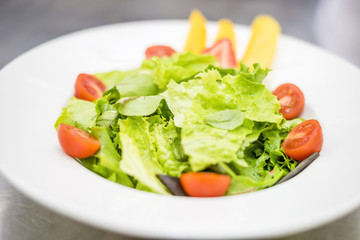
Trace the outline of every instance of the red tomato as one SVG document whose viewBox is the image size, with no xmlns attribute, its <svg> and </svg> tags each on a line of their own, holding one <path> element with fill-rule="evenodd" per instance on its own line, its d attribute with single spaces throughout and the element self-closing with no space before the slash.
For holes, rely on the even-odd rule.
<svg viewBox="0 0 360 240">
<path fill-rule="evenodd" d="M 208 48 L 203 51 L 203 54 L 211 55 L 215 56 L 217 60 L 219 63 L 220 67 L 225 68 L 235 68 L 236 66 L 236 60 L 233 49 L 231 41 L 229 39 L 225 38 L 217 42 L 212 46 Z"/>
<path fill-rule="evenodd" d="M 146 57 L 146 59 L 150 59 L 155 56 L 160 58 L 165 57 L 171 57 L 176 51 L 172 48 L 168 46 L 159 45 L 155 45 L 147 48 L 145 53 Z"/>
<path fill-rule="evenodd" d="M 320 152 L 322 148 L 323 142 L 323 135 L 321 126 L 317 120 L 306 120 L 298 125 L 292 129 L 282 144 L 283 149 L 288 156 L 296 160 L 303 160 L 315 152 Z"/>
<path fill-rule="evenodd" d="M 79 158 L 84 158 L 92 156 L 96 151 L 100 148 L 101 144 L 97 139 L 85 131 L 70 125 L 64 124 L 60 124 L 58 130 L 58 137 L 60 144 L 63 149 L 65 153 L 72 157 Z"/>
<path fill-rule="evenodd" d="M 184 190 L 189 196 L 196 197 L 212 197 L 223 196 L 227 190 L 230 184 L 231 180 L 230 176 L 226 175 L 208 172 L 188 172 L 190 173 L 185 173 L 180 176 L 180 181 L 182 186 Z"/>
<path fill-rule="evenodd" d="M 305 101 L 304 96 L 301 90 L 295 85 L 290 83 L 286 83 L 281 85 L 273 91 L 273 95 L 277 96 L 278 99 L 281 106 L 280 113 L 282 113 L 283 117 L 288 120 L 293 119 L 300 115 L 304 107 L 304 103 Z"/>
<path fill-rule="evenodd" d="M 81 99 L 91 101 L 93 101 L 101 97 L 105 91 L 106 90 L 106 86 L 97 78 L 95 76 L 83 73 L 78 75 L 75 85 L 75 97 Z"/>
</svg>

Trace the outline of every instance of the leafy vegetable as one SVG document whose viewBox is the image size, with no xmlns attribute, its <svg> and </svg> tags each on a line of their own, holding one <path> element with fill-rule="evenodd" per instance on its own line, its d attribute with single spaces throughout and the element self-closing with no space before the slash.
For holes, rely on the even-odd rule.
<svg viewBox="0 0 360 240">
<path fill-rule="evenodd" d="M 95 126 L 95 116 L 96 118 L 95 104 L 92 102 L 87 101 L 78 99 L 74 97 L 72 97 L 69 102 L 67 107 L 63 108 L 63 111 L 61 115 L 57 120 L 55 124 L 55 128 L 58 129 L 59 124 L 62 123 L 69 124 L 86 131 L 92 127 L 93 126 Z"/>
<path fill-rule="evenodd" d="M 191 107 L 192 103 L 192 99 L 200 92 L 203 87 L 201 81 L 195 80 L 189 80 L 189 81 L 178 84 L 171 80 L 167 86 L 167 91 L 161 94 L 165 99 L 166 102 L 174 116 L 174 122 L 177 127 L 182 127 L 184 123 L 185 117 L 185 112 Z"/>
<path fill-rule="evenodd" d="M 112 181 L 141 190 L 169 195 L 169 191 L 156 176 L 163 175 L 178 177 L 187 172 L 209 171 L 229 175 L 232 180 L 226 194 L 235 194 L 258 190 L 273 185 L 283 176 L 295 168 L 297 163 L 284 153 L 281 144 L 292 128 L 303 121 L 303 119 L 285 120 L 279 112 L 280 105 L 277 99 L 262 83 L 269 70 L 260 68 L 259 64 L 254 64 L 252 71 L 243 64 L 240 69 L 223 69 L 218 67 L 214 57 L 187 52 L 174 54 L 171 58 L 159 58 L 155 57 L 150 60 L 145 60 L 140 68 L 123 72 L 117 71 L 96 74 L 107 86 L 108 90 L 104 92 L 103 97 L 92 102 L 72 98 L 54 125 L 56 129 L 60 123 L 69 124 L 91 133 L 101 142 L 101 147 L 93 156 L 79 160 L 90 170 Z"/>
<path fill-rule="evenodd" d="M 154 137 L 153 142 L 157 152 L 158 161 L 160 162 L 164 171 L 167 175 L 179 177 L 181 173 L 189 169 L 189 164 L 183 150 L 181 143 L 180 129 L 175 126 L 172 120 L 166 122 L 161 119 L 159 123 L 153 125 L 152 134 Z"/>
<path fill-rule="evenodd" d="M 159 106 L 160 102 L 163 98 L 162 96 L 158 95 L 154 96 L 147 96 L 135 97 L 121 98 L 117 104 L 118 109 L 119 113 L 125 116 L 146 116 L 151 114 L 154 113 Z"/>
<path fill-rule="evenodd" d="M 152 143 L 152 137 L 149 129 L 150 125 L 148 121 L 141 117 L 131 117 L 119 121 L 120 129 L 120 137 L 123 151 L 122 152 L 122 160 L 120 163 L 120 168 L 128 174 L 134 177 L 153 191 L 157 193 L 168 194 L 167 190 L 156 176 L 158 174 L 164 174 L 160 163 L 158 162 L 156 149 Z"/>
<path fill-rule="evenodd" d="M 119 168 L 120 156 L 118 152 L 117 152 L 105 127 L 93 127 L 92 131 L 94 135 L 101 143 L 101 147 L 99 151 L 95 155 L 89 159 L 82 159 L 82 163 L 89 169 L 106 178 L 112 181 L 117 182 L 121 184 L 127 186 L 132 187 L 134 186 L 128 175 L 127 175 Z"/>
<path fill-rule="evenodd" d="M 241 111 L 237 110 L 231 110 L 227 109 L 225 110 L 220 111 L 213 113 L 212 113 L 206 116 L 205 121 L 208 124 L 214 127 L 228 130 L 232 130 L 243 124 L 244 119 L 244 115 Z"/>
<path fill-rule="evenodd" d="M 116 88 L 113 88 L 105 92 L 103 97 L 96 102 L 95 108 L 97 116 L 96 121 L 96 125 L 98 126 L 111 127 L 115 127 L 119 114 L 116 107 L 115 107 L 114 103 L 118 101 L 120 97 L 120 95 Z"/>
<path fill-rule="evenodd" d="M 241 77 L 254 82 L 258 83 L 262 83 L 263 80 L 267 75 L 270 70 L 268 68 L 264 69 L 262 69 L 258 63 L 253 64 L 253 66 L 254 71 L 250 72 L 248 67 L 243 64 L 241 64 L 241 71 L 240 75 Z"/>
<path fill-rule="evenodd" d="M 160 90 L 164 90 L 167 84 L 172 80 L 176 82 L 180 82 L 191 78 L 208 67 L 211 64 L 216 64 L 216 60 L 213 56 L 207 55 L 202 55 L 194 54 L 190 52 L 186 52 L 184 53 L 180 53 L 174 54 L 173 58 L 154 58 L 150 60 L 145 60 L 142 65 L 142 69 L 147 69 L 153 72 L 154 81 L 158 86 Z"/>
<path fill-rule="evenodd" d="M 145 96 L 154 95 L 158 93 L 158 88 L 154 81 L 153 77 L 149 74 L 139 73 L 135 74 L 132 74 L 127 76 L 123 78 L 121 82 L 116 85 L 115 85 L 121 96 L 122 97 L 143 96 Z"/>
<path fill-rule="evenodd" d="M 133 75 L 139 72 L 141 72 L 137 69 L 133 69 L 135 70 L 123 71 L 114 71 L 102 73 L 98 73 L 94 75 L 103 82 L 107 87 L 111 87 L 115 85 L 120 83 L 124 78 L 130 75 Z"/>
</svg>

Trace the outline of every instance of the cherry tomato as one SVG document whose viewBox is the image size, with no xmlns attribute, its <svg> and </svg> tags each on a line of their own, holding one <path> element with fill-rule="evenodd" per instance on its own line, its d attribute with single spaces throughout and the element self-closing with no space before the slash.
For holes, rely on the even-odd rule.
<svg viewBox="0 0 360 240">
<path fill-rule="evenodd" d="M 215 56 L 217 60 L 219 63 L 220 67 L 225 68 L 232 68 L 236 67 L 236 60 L 233 49 L 232 44 L 230 40 L 226 38 L 223 39 L 217 42 L 212 46 L 211 47 L 204 50 L 203 53 L 204 54 Z"/>
<path fill-rule="evenodd" d="M 145 53 L 146 57 L 146 59 L 150 59 L 155 56 L 160 58 L 165 57 L 171 57 L 176 51 L 172 48 L 168 46 L 159 45 L 155 45 L 147 48 Z"/>
<path fill-rule="evenodd" d="M 230 184 L 231 180 L 230 176 L 226 175 L 208 172 L 188 172 L 190 173 L 185 173 L 180 176 L 180 181 L 182 186 L 184 190 L 189 196 L 196 197 L 212 197 L 223 196 L 227 190 Z"/>
<path fill-rule="evenodd" d="M 92 75 L 91 75 L 83 73 L 78 75 L 75 85 L 75 97 L 81 99 L 91 101 L 93 101 L 101 97 L 102 97 L 103 93 L 105 92 L 106 88 L 105 84 L 100 81 L 99 79 Z"/>
<path fill-rule="evenodd" d="M 92 156 L 96 151 L 100 148 L 101 144 L 97 139 L 85 131 L 70 125 L 64 124 L 60 124 L 58 130 L 58 137 L 60 144 L 63 149 L 65 153 L 72 157 L 79 158 L 84 158 Z"/>
<path fill-rule="evenodd" d="M 286 83 L 281 85 L 273 91 L 273 95 L 277 96 L 278 99 L 281 106 L 280 113 L 282 113 L 283 117 L 288 120 L 293 119 L 300 115 L 303 110 L 305 101 L 304 96 L 301 90 L 295 85 L 290 83 Z"/>
<path fill-rule="evenodd" d="M 323 142 L 323 136 L 322 129 L 318 121 L 313 119 L 311 120 L 307 120 L 301 123 L 292 129 L 282 144 L 283 149 L 288 156 L 296 160 L 303 160 L 315 152 L 320 152 L 322 148 Z"/>
</svg>

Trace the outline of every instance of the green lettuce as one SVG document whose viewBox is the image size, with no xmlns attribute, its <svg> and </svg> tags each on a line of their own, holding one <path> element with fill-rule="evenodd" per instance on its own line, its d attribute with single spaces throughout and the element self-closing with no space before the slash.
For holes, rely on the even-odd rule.
<svg viewBox="0 0 360 240">
<path fill-rule="evenodd" d="M 241 77 L 241 74 L 237 77 L 230 77 L 226 78 L 226 83 L 232 86 L 236 91 L 235 98 L 237 102 L 239 110 L 245 111 L 245 117 L 251 119 L 255 121 L 264 122 L 269 122 L 273 123 L 280 124 L 283 119 L 282 115 L 279 113 L 280 105 L 277 99 L 263 84 L 254 82 Z"/>
<path fill-rule="evenodd" d="M 103 97 L 96 101 L 95 109 L 96 111 L 96 125 L 98 126 L 102 126 L 110 128 L 116 128 L 117 120 L 119 116 L 119 114 L 116 107 L 114 103 L 115 103 L 120 99 L 120 95 L 117 89 L 113 88 L 108 90 L 104 93 Z"/>
<path fill-rule="evenodd" d="M 163 97 L 159 95 L 154 95 L 156 96 L 145 96 L 135 97 L 121 98 L 116 105 L 119 113 L 125 116 L 146 116 L 151 114 L 155 112 L 158 108 Z"/>
<path fill-rule="evenodd" d="M 268 187 L 276 183 L 281 178 L 287 174 L 295 168 L 297 164 L 297 162 L 289 158 L 284 152 L 281 146 L 282 142 L 286 137 L 291 128 L 301 122 L 301 119 L 288 121 L 284 120 L 279 130 L 276 124 L 258 125 L 257 136 L 252 136 L 252 141 L 248 143 L 239 150 L 238 155 L 246 161 L 247 167 L 240 166 L 232 163 L 224 167 L 227 168 L 227 173 L 232 176 L 232 183 L 228 190 L 228 194 L 244 193 L 250 191 L 254 191 Z"/>
<path fill-rule="evenodd" d="M 159 58 L 155 57 L 150 60 L 145 60 L 142 65 L 141 69 L 146 69 L 152 71 L 154 79 L 154 83 L 158 86 L 160 90 L 164 90 L 167 84 L 172 80 L 176 82 L 179 82 L 190 79 L 200 72 L 212 65 L 216 64 L 216 60 L 215 57 L 208 55 L 202 55 L 194 54 L 190 52 L 183 53 L 174 54 L 174 56 L 170 58 Z"/>
<path fill-rule="evenodd" d="M 268 68 L 264 69 L 262 69 L 258 63 L 253 64 L 253 66 L 254 69 L 251 73 L 247 66 L 243 64 L 241 64 L 241 71 L 239 75 L 242 78 L 246 79 L 246 80 L 258 83 L 262 83 L 263 80 L 267 75 L 270 70 Z"/>
<path fill-rule="evenodd" d="M 285 120 L 279 112 L 280 106 L 277 98 L 261 83 L 270 70 L 261 68 L 255 63 L 251 72 L 247 66 L 241 65 L 241 69 L 223 69 L 217 66 L 216 59 L 212 56 L 187 53 L 176 53 L 172 58 L 154 58 L 143 61 L 140 68 L 128 71 L 117 71 L 95 74 L 108 88 L 101 98 L 92 103 L 72 97 L 55 124 L 56 130 L 61 122 L 72 125 L 93 134 L 101 143 L 100 149 L 91 157 L 78 160 L 87 168 L 105 178 L 123 185 L 145 191 L 169 195 L 169 191 L 156 176 L 163 174 L 178 178 L 183 172 L 196 171 L 211 171 L 229 175 L 232 179 L 227 195 L 236 194 L 259 190 L 271 186 L 296 167 L 297 162 L 287 156 L 281 146 L 287 135 L 303 119 Z"/>
<path fill-rule="evenodd" d="M 251 81 L 239 76 L 227 75 L 223 76 L 215 69 L 197 74 L 194 80 L 183 82 L 179 84 L 172 82 L 168 83 L 167 91 L 162 94 L 167 102 L 174 115 L 175 124 L 182 128 L 182 143 L 185 153 L 189 156 L 189 160 L 192 170 L 197 171 L 202 170 L 212 165 L 234 162 L 241 166 L 248 165 L 238 156 L 238 152 L 246 141 L 247 136 L 252 133 L 255 122 L 267 122 L 279 125 L 283 119 L 279 112 L 280 106 L 275 96 L 261 84 Z M 261 131 L 254 136 L 258 137 Z"/>
<path fill-rule="evenodd" d="M 154 95 L 158 93 L 158 88 L 156 84 L 154 83 L 154 79 L 151 74 L 146 73 L 135 73 L 137 74 L 132 74 L 127 76 L 122 79 L 122 81 L 116 85 L 115 86 L 118 90 L 121 96 L 122 97 L 143 96 L 145 96 Z"/>
<path fill-rule="evenodd" d="M 87 159 L 82 159 L 81 161 L 85 167 L 98 174 L 110 180 L 121 184 L 130 187 L 134 187 L 133 183 L 127 174 L 124 173 L 118 166 L 121 158 L 114 145 L 110 137 L 106 128 L 104 127 L 92 127 L 92 132 L 96 138 L 100 141 L 101 145 L 100 149 L 96 153 L 96 154 L 91 157 Z"/>
<path fill-rule="evenodd" d="M 164 174 L 162 167 L 157 158 L 157 155 L 155 147 L 152 143 L 152 137 L 149 131 L 150 124 L 142 117 L 129 117 L 124 120 L 119 120 L 120 130 L 120 137 L 122 148 L 122 159 L 120 163 L 120 169 L 121 169 L 128 174 L 133 177 L 156 193 L 169 194 L 166 188 L 155 175 L 160 174 Z"/>
<path fill-rule="evenodd" d="M 144 191 L 144 186 L 152 191 L 157 193 L 168 194 L 168 189 L 157 179 L 157 174 L 165 174 L 176 177 L 179 177 L 181 173 L 189 169 L 189 165 L 182 149 L 180 137 L 180 129 L 176 128 L 172 121 L 168 122 L 158 115 L 155 115 L 147 118 L 143 117 L 129 117 L 123 120 L 119 119 L 120 131 L 120 137 L 122 148 L 122 159 L 120 163 L 120 168 L 125 172 L 139 181 L 141 187 Z"/>
<path fill-rule="evenodd" d="M 153 143 L 156 149 L 157 155 L 158 160 L 161 165 L 163 170 L 167 175 L 175 177 L 180 177 L 181 173 L 190 169 L 187 157 L 184 153 L 183 148 L 181 144 L 181 130 L 175 126 L 173 120 L 168 121 L 170 122 L 163 121 L 163 119 L 158 116 L 151 117 L 153 118 L 158 118 L 157 123 L 152 124 L 151 132 Z"/>
<path fill-rule="evenodd" d="M 60 123 L 69 124 L 67 125 L 72 125 L 85 131 L 87 131 L 93 126 L 95 126 L 96 112 L 95 107 L 95 103 L 83 100 L 78 99 L 74 97 L 72 97 L 69 102 L 67 106 L 68 107 L 63 108 L 62 114 L 60 116 L 57 120 L 55 124 L 56 131 L 57 130 Z"/>
<path fill-rule="evenodd" d="M 108 88 L 113 87 L 117 88 L 118 92 L 120 93 L 121 97 L 144 96 L 154 95 L 158 93 L 158 88 L 154 81 L 151 71 L 137 69 L 133 70 L 127 71 L 120 72 L 122 71 L 114 71 L 106 73 L 99 73 L 94 75 L 99 78 Z"/>
<path fill-rule="evenodd" d="M 182 82 L 181 84 L 177 84 L 177 83 L 171 80 L 167 86 L 167 90 L 161 94 L 164 98 L 169 108 L 174 116 L 174 122 L 177 127 L 182 127 L 184 123 L 185 117 L 185 112 L 191 107 L 193 98 L 200 92 L 203 87 L 202 82 L 198 80 L 190 80 L 186 82 Z"/>
<path fill-rule="evenodd" d="M 233 130 L 238 127 L 241 126 L 244 120 L 244 115 L 242 111 L 238 110 L 233 110 L 228 109 L 219 111 L 212 113 L 207 115 L 204 122 L 216 128 L 224 129 L 229 130 Z"/>
<path fill-rule="evenodd" d="M 107 87 L 113 87 L 113 86 L 118 84 L 127 76 L 136 74 L 141 71 L 138 70 L 140 69 L 133 69 L 135 70 L 123 71 L 113 71 L 109 72 L 99 73 L 94 74 L 97 78 L 101 80 Z"/>
</svg>

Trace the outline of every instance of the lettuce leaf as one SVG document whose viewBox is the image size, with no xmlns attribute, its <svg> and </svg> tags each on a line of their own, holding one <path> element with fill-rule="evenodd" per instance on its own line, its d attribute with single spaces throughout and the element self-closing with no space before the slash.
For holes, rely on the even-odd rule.
<svg viewBox="0 0 360 240">
<path fill-rule="evenodd" d="M 174 122 L 176 127 L 182 127 L 184 123 L 185 119 L 185 112 L 191 107 L 194 97 L 203 89 L 202 81 L 196 80 L 192 80 L 178 84 L 171 80 L 167 86 L 167 90 L 160 95 L 164 97 L 167 104 L 174 116 Z"/>
<path fill-rule="evenodd" d="M 189 164 L 183 150 L 181 143 L 180 129 L 175 126 L 173 120 L 166 122 L 158 116 L 154 116 L 151 118 L 159 118 L 158 123 L 153 124 L 151 134 L 153 137 L 153 143 L 156 149 L 157 155 L 158 160 L 161 165 L 163 170 L 167 175 L 175 177 L 180 177 L 181 173 L 190 169 Z"/>
<path fill-rule="evenodd" d="M 145 60 L 143 63 L 141 68 L 144 69 L 151 70 L 153 75 L 155 84 L 156 84 L 160 90 L 164 90 L 167 84 L 172 80 L 176 82 L 179 82 L 190 79 L 200 72 L 206 69 L 210 65 L 216 64 L 216 60 L 215 57 L 208 55 L 202 55 L 194 54 L 190 52 L 183 53 L 176 53 L 173 57 L 169 58 L 159 58 L 155 57 L 150 60 Z"/>
<path fill-rule="evenodd" d="M 123 171 L 132 176 L 139 182 L 138 186 L 143 190 L 147 188 L 156 193 L 168 194 L 166 187 L 160 182 L 156 175 L 159 174 L 165 174 L 176 177 L 180 177 L 181 173 L 190 169 L 186 157 L 183 152 L 180 136 L 180 129 L 176 128 L 171 120 L 168 122 L 158 115 L 148 117 L 129 117 L 123 120 L 119 120 L 120 128 L 120 138 L 122 146 L 122 159 L 120 163 L 120 167 Z"/>
<path fill-rule="evenodd" d="M 281 146 L 282 141 L 284 140 L 291 129 L 303 120 L 299 119 L 296 119 L 288 121 L 284 120 L 279 130 L 276 124 L 266 125 L 258 125 L 257 136 L 253 136 L 251 141 L 241 150 L 239 155 L 247 162 L 248 166 L 246 167 L 240 166 L 232 163 L 228 165 L 227 171 L 232 177 L 232 182 L 230 188 L 229 186 L 228 194 L 244 193 L 250 191 L 254 191 L 268 187 L 276 183 L 281 178 L 287 174 L 295 168 L 297 164 L 297 162 L 289 158 L 284 152 Z"/>
<path fill-rule="evenodd" d="M 256 121 L 263 122 L 272 122 L 280 124 L 283 119 L 282 115 L 279 113 L 280 105 L 277 99 L 263 84 L 250 81 L 240 76 L 225 75 L 223 78 L 217 70 L 207 70 L 209 71 L 197 74 L 194 80 L 189 81 L 178 84 L 172 81 L 167 86 L 167 91 L 161 94 L 165 99 L 170 109 L 174 115 L 175 124 L 178 128 L 183 126 L 185 114 L 191 106 L 196 95 L 202 95 L 203 101 L 206 102 L 210 101 L 213 102 L 214 110 L 236 109 L 242 111 L 246 118 Z"/>
<path fill-rule="evenodd" d="M 95 137 L 99 140 L 101 144 L 101 148 L 97 152 L 95 155 L 87 159 L 83 159 L 81 160 L 85 167 L 98 174 L 110 180 L 121 184 L 130 187 L 134 187 L 133 183 L 127 174 L 124 173 L 118 166 L 121 158 L 114 145 L 110 137 L 106 128 L 104 127 L 93 127 L 92 131 Z"/>
<path fill-rule="evenodd" d="M 127 76 L 135 74 L 139 72 L 139 69 L 133 69 L 135 70 L 123 71 L 113 71 L 109 72 L 99 73 L 94 74 L 97 78 L 101 80 L 107 87 L 112 87 L 117 84 L 118 84 Z"/>
<path fill-rule="evenodd" d="M 158 162 L 156 150 L 153 144 L 149 129 L 150 125 L 143 117 L 129 117 L 124 120 L 119 119 L 120 131 L 120 137 L 122 148 L 122 159 L 120 162 L 120 168 L 129 175 L 133 177 L 156 193 L 169 194 L 166 188 L 155 175 L 160 174 L 164 174 L 161 164 Z"/>
<path fill-rule="evenodd" d="M 245 117 L 251 119 L 255 121 L 264 122 L 269 122 L 279 124 L 282 122 L 283 118 L 279 112 L 280 108 L 280 105 L 277 99 L 263 84 L 254 82 L 243 78 L 239 75 L 238 77 L 227 78 L 227 84 L 229 84 L 237 91 L 236 98 L 239 110 L 245 111 Z"/>
<path fill-rule="evenodd" d="M 263 80 L 267 75 L 270 70 L 268 68 L 264 69 L 262 69 L 258 63 L 254 63 L 253 66 L 254 70 L 251 72 L 250 72 L 248 67 L 243 64 L 241 64 L 241 71 L 239 75 L 240 77 L 253 82 L 258 83 L 262 83 Z"/>
<path fill-rule="evenodd" d="M 272 172 L 267 175 L 266 177 L 260 178 L 256 180 L 250 176 L 246 175 L 235 175 L 231 176 L 231 183 L 226 193 L 226 195 L 230 195 L 237 194 L 246 193 L 259 190 L 273 185 L 278 181 L 285 175 L 288 173 L 281 169 L 277 166 L 275 166 Z"/>
<path fill-rule="evenodd" d="M 158 108 L 163 97 L 159 95 L 154 95 L 156 96 L 143 96 L 137 97 L 121 98 L 116 105 L 119 113 L 125 116 L 147 116 L 153 114 Z"/>
<path fill-rule="evenodd" d="M 244 113 L 238 110 L 231 110 L 227 109 L 225 110 L 219 111 L 214 113 L 208 114 L 205 119 L 205 122 L 210 125 L 217 128 L 229 130 L 232 130 L 243 124 L 244 118 Z"/>
<path fill-rule="evenodd" d="M 119 116 L 117 109 L 114 104 L 120 97 L 120 95 L 116 88 L 112 88 L 105 92 L 103 97 L 96 101 L 95 109 L 97 114 L 96 121 L 96 125 L 99 126 L 109 127 L 114 128 L 114 127 L 117 123 L 117 119 Z"/>
<path fill-rule="evenodd" d="M 121 97 L 143 96 L 156 95 L 158 92 L 158 88 L 156 84 L 155 85 L 154 80 L 151 74 L 145 73 L 134 73 L 136 74 L 132 74 L 128 75 L 122 79 L 122 81 L 115 85 L 115 86 L 119 92 Z"/>
<path fill-rule="evenodd" d="M 95 126 L 96 112 L 95 107 L 95 103 L 83 100 L 78 99 L 74 97 L 72 97 L 69 102 L 67 107 L 63 108 L 62 114 L 60 116 L 57 120 L 54 126 L 55 126 L 56 130 L 57 130 L 60 123 L 69 124 L 67 125 L 72 125 L 85 131 L 89 131 L 89 129 L 93 126 Z"/>
<path fill-rule="evenodd" d="M 252 133 L 255 122 L 262 122 L 280 124 L 283 118 L 278 112 L 280 106 L 277 100 L 264 85 L 246 79 L 242 77 L 229 75 L 222 76 L 216 69 L 213 69 L 197 74 L 194 80 L 179 83 L 169 82 L 167 91 L 162 94 L 174 115 L 174 121 L 176 126 L 182 127 L 182 144 L 185 152 L 189 157 L 189 161 L 193 171 L 200 171 L 214 164 L 235 162 L 240 166 L 244 166 L 248 165 L 238 156 L 238 152 L 243 146 L 244 142 L 251 144 L 245 138 Z M 251 135 L 253 142 L 260 135 L 261 131 L 258 131 L 255 135 Z"/>
<path fill-rule="evenodd" d="M 189 162 L 193 171 L 199 171 L 216 164 L 223 163 L 229 163 L 238 159 L 237 152 L 242 142 L 251 131 L 252 125 L 252 121 L 248 120 L 245 120 L 241 127 L 237 127 L 236 129 L 232 130 L 219 129 L 203 123 L 198 123 L 194 122 L 190 123 L 186 122 L 182 130 L 182 144 L 185 152 L 189 157 Z"/>
</svg>

